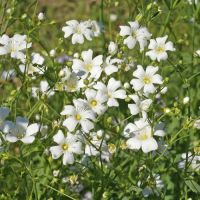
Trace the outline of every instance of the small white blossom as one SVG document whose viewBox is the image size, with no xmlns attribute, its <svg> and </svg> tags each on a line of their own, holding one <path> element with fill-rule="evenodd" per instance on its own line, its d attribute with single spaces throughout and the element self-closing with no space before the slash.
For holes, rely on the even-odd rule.
<svg viewBox="0 0 200 200">
<path fill-rule="evenodd" d="M 93 87 L 102 93 L 102 95 L 108 96 L 107 97 L 107 105 L 110 107 L 118 107 L 119 105 L 118 101 L 115 99 L 124 99 L 126 98 L 126 94 L 125 90 L 121 89 L 119 89 L 121 86 L 121 82 L 114 79 L 114 78 L 110 78 L 112 79 L 109 79 L 107 86 L 103 83 L 101 82 L 97 82 L 97 84 Z"/>
<path fill-rule="evenodd" d="M 159 74 L 154 74 L 158 71 L 158 67 L 151 66 L 147 66 L 146 70 L 145 71 L 141 65 L 138 65 L 137 68 L 137 70 L 133 72 L 133 76 L 137 78 L 132 79 L 131 82 L 132 85 L 135 91 L 143 90 L 143 92 L 147 94 L 155 92 L 156 88 L 154 85 L 155 84 L 161 84 L 163 83 L 162 78 Z"/>
<path fill-rule="evenodd" d="M 93 58 L 93 52 L 90 48 L 88 51 L 83 51 L 81 54 L 81 56 L 83 60 L 77 59 L 73 59 L 73 63 L 72 68 L 74 72 L 85 76 L 82 77 L 85 78 L 89 75 L 92 78 L 98 79 L 100 76 L 102 71 L 101 67 L 100 67 L 103 62 L 103 56 L 101 55 L 99 55 Z"/>
<path fill-rule="evenodd" d="M 144 153 L 148 153 L 148 152 L 156 150 L 158 148 L 158 144 L 156 140 L 153 137 L 153 135 L 157 135 L 160 136 L 160 130 L 154 131 L 152 131 L 152 129 L 146 119 L 142 118 L 138 120 L 133 124 L 134 123 L 129 123 L 125 128 L 124 132 L 124 136 L 129 138 L 126 142 L 126 144 L 129 149 L 133 149 L 138 150 L 141 148 Z"/>
<path fill-rule="evenodd" d="M 173 47 L 173 43 L 169 41 L 170 42 L 166 42 L 166 41 L 168 37 L 169 36 L 165 36 L 163 37 L 159 37 L 155 39 L 151 39 L 150 42 L 149 46 L 147 47 L 151 50 L 147 52 L 146 51 L 146 55 L 150 57 L 152 60 L 156 60 L 156 58 L 159 63 L 162 60 L 166 60 L 168 57 L 167 51 L 175 51 L 175 48 Z"/>
<path fill-rule="evenodd" d="M 122 60 L 115 58 L 112 59 L 111 56 L 108 56 L 103 64 L 103 68 L 105 72 L 108 76 L 118 71 L 118 67 L 117 65 L 122 62 Z"/>
<path fill-rule="evenodd" d="M 22 61 L 24 61 L 25 57 L 25 53 L 24 55 L 23 51 L 31 47 L 31 43 L 27 43 L 26 40 L 27 36 L 26 35 L 22 35 L 16 34 L 12 37 L 10 38 L 6 35 L 5 34 L 1 37 L 0 38 L 0 44 L 3 46 L 0 46 L 0 55 L 11 54 L 12 59 L 13 58 L 20 59 Z"/>
<path fill-rule="evenodd" d="M 57 134 L 53 137 L 54 142 L 58 144 L 58 145 L 50 147 L 50 151 L 52 155 L 53 159 L 57 159 L 63 155 L 63 165 L 72 164 L 74 163 L 74 154 L 81 154 L 83 153 L 81 147 L 82 145 L 80 141 L 79 141 L 77 136 L 70 133 L 67 133 L 67 137 L 66 138 L 61 130 L 59 130 Z"/>
<path fill-rule="evenodd" d="M 39 130 L 39 125 L 36 123 L 29 125 L 29 122 L 27 118 L 19 117 L 16 118 L 16 123 L 15 123 L 8 121 L 7 122 L 5 125 L 4 130 L 6 134 L 5 139 L 10 142 L 13 143 L 19 141 L 19 140 L 26 144 L 34 143 L 32 142 L 35 140 L 35 136 L 36 134 Z"/>
<path fill-rule="evenodd" d="M 84 132 L 88 133 L 90 130 L 94 128 L 94 125 L 92 121 L 96 120 L 95 119 L 95 113 L 89 108 L 88 104 L 85 100 L 79 99 L 75 100 L 73 100 L 73 102 L 74 106 L 70 105 L 68 105 L 64 106 L 64 110 L 61 113 L 61 115 L 67 115 L 67 119 L 64 120 L 63 125 L 64 126 L 70 131 L 74 131 L 77 125 L 80 124 Z"/>
<path fill-rule="evenodd" d="M 128 104 L 128 107 L 132 115 L 137 115 L 138 113 L 142 113 L 143 118 L 146 118 L 147 117 L 147 113 L 146 113 L 148 110 L 152 102 L 152 100 L 150 99 L 141 100 L 139 97 L 140 96 L 134 95 L 129 95 L 129 96 L 134 102 L 134 104 Z"/>
<path fill-rule="evenodd" d="M 86 89 L 85 93 L 86 99 L 87 97 L 88 104 L 93 111 L 99 115 L 103 114 L 106 110 L 107 109 L 105 105 L 104 104 L 107 100 L 107 96 L 103 95 L 102 94 L 101 92 L 91 89 Z"/>
<path fill-rule="evenodd" d="M 75 43 L 83 44 L 84 42 L 84 37 L 88 40 L 90 40 L 91 41 L 94 34 L 92 30 L 89 28 L 91 28 L 89 24 L 90 23 L 80 22 L 80 23 L 76 20 L 71 20 L 66 22 L 67 26 L 64 26 L 62 29 L 62 30 L 64 33 L 64 37 L 66 38 L 72 35 L 72 44 L 77 44 Z"/>
<path fill-rule="evenodd" d="M 140 27 L 139 23 L 136 21 L 132 22 L 128 22 L 130 26 L 120 26 L 120 35 L 123 37 L 127 37 L 124 39 L 124 43 L 129 49 L 133 49 L 135 46 L 138 41 L 140 47 L 141 52 L 147 44 L 147 41 L 150 39 L 151 35 L 148 31 L 146 27 Z"/>
</svg>

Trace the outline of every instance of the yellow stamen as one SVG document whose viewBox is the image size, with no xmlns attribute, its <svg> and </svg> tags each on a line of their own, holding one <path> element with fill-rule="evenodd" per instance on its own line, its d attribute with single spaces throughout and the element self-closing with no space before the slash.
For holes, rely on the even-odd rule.
<svg viewBox="0 0 200 200">
<path fill-rule="evenodd" d="M 68 143 L 67 145 L 66 143 L 62 145 L 62 149 L 65 150 L 69 149 L 68 148 Z"/>
<path fill-rule="evenodd" d="M 93 100 L 90 102 L 91 106 L 95 107 L 97 105 L 97 101 L 95 100 Z"/>
<path fill-rule="evenodd" d="M 78 113 L 75 117 L 76 120 L 80 120 L 81 118 L 81 117 Z"/>
</svg>

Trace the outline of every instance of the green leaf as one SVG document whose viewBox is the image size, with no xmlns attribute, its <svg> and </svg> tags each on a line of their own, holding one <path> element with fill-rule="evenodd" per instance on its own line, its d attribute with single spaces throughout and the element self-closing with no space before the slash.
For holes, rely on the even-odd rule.
<svg viewBox="0 0 200 200">
<path fill-rule="evenodd" d="M 200 185 L 196 182 L 193 180 L 186 180 L 185 182 L 188 187 L 194 192 L 196 193 L 200 193 Z"/>
</svg>

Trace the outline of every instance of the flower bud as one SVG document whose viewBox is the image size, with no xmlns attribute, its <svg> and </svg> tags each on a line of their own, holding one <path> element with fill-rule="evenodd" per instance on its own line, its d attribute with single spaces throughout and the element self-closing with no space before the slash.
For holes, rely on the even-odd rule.
<svg viewBox="0 0 200 200">
<path fill-rule="evenodd" d="M 42 21 L 43 19 L 44 21 L 45 16 L 44 18 L 44 13 L 40 12 L 38 15 L 38 20 Z"/>
<path fill-rule="evenodd" d="M 183 104 L 187 104 L 189 102 L 190 98 L 187 96 L 183 98 Z"/>
<path fill-rule="evenodd" d="M 111 41 L 108 47 L 108 50 L 109 54 L 113 55 L 117 53 L 118 49 L 118 47 L 117 43 L 115 43 Z"/>
</svg>

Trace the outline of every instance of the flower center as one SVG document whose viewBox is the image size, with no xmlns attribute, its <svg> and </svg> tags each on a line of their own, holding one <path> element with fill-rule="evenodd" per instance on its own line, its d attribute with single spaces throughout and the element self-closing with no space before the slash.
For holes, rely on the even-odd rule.
<svg viewBox="0 0 200 200">
<path fill-rule="evenodd" d="M 78 26 L 77 25 L 75 32 L 78 34 L 82 34 L 81 28 Z"/>
<path fill-rule="evenodd" d="M 95 107 L 97 105 L 97 101 L 95 100 L 93 100 L 90 102 L 91 106 Z"/>
<path fill-rule="evenodd" d="M 21 139 L 25 136 L 24 135 L 23 133 L 18 133 L 16 137 L 18 138 L 16 139 Z"/>
<path fill-rule="evenodd" d="M 92 63 L 90 62 L 85 65 L 85 69 L 88 71 L 91 71 L 92 67 Z"/>
<path fill-rule="evenodd" d="M 62 149 L 65 150 L 67 150 L 69 146 L 68 147 L 68 143 L 67 145 L 66 143 L 62 145 Z"/>
<path fill-rule="evenodd" d="M 149 77 L 145 76 L 143 79 L 144 83 L 147 84 L 151 83 L 151 79 Z"/>
<path fill-rule="evenodd" d="M 159 55 L 159 53 L 163 53 L 165 50 L 166 49 L 162 46 L 158 46 L 156 49 L 156 51 Z"/>
<path fill-rule="evenodd" d="M 149 137 L 147 133 L 141 133 L 138 137 L 138 139 L 144 141 L 148 139 Z"/>
<path fill-rule="evenodd" d="M 78 114 L 76 114 L 75 117 L 76 120 L 81 120 L 81 116 Z"/>
</svg>

